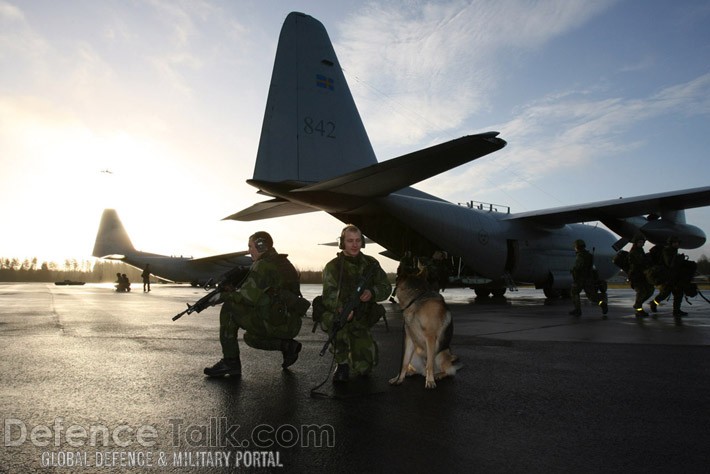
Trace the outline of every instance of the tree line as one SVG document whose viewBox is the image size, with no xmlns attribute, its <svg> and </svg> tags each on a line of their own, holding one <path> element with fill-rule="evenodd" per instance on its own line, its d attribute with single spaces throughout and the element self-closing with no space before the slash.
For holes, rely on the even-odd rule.
<svg viewBox="0 0 710 474">
<path fill-rule="evenodd" d="M 51 282 L 69 280 L 91 283 L 103 283 L 114 282 L 116 278 L 116 273 L 125 273 L 131 282 L 141 282 L 141 270 L 121 262 L 113 261 L 77 259 L 66 259 L 62 264 L 52 261 L 44 261 L 40 263 L 36 257 L 31 259 L 7 258 L 0 257 L 0 282 Z M 301 272 L 301 283 L 308 284 L 317 284 L 322 283 L 322 271 L 305 270 Z M 703 255 L 697 260 L 697 274 L 702 275 L 710 275 L 710 261 L 707 256 Z M 394 275 L 388 275 L 392 281 Z"/>
<path fill-rule="evenodd" d="M 50 282 L 67 280 L 80 281 L 91 283 L 113 282 L 116 278 L 116 273 L 126 273 L 130 280 L 140 280 L 141 271 L 122 262 L 80 259 L 72 258 L 60 263 L 53 261 L 44 261 L 40 263 L 36 257 L 31 259 L 7 258 L 0 257 L 0 282 Z"/>
<path fill-rule="evenodd" d="M 142 270 L 118 261 L 75 259 L 67 259 L 62 263 L 51 261 L 40 261 L 36 258 L 6 258 L 0 257 L 0 282 L 52 282 L 68 280 L 90 283 L 107 283 L 116 281 L 116 273 L 126 274 L 131 282 L 142 282 L 141 276 Z M 301 284 L 322 283 L 322 271 L 301 271 Z"/>
</svg>

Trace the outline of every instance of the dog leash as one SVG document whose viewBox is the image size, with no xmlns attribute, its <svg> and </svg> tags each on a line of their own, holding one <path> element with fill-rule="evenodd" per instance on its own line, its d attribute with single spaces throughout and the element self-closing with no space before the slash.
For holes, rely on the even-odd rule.
<svg viewBox="0 0 710 474">
<path fill-rule="evenodd" d="M 702 297 L 700 298 L 703 298 L 706 302 L 710 303 L 710 300 L 707 299 L 700 291 L 701 290 L 697 290 L 698 295 Z M 687 298 L 686 296 L 686 301 L 688 301 Z"/>
<path fill-rule="evenodd" d="M 334 352 L 332 358 L 330 367 L 324 380 L 318 385 L 314 387 L 310 390 L 310 394 L 311 398 L 329 398 L 329 395 L 326 393 L 317 391 L 330 379 L 335 363 L 335 354 Z"/>
<path fill-rule="evenodd" d="M 326 375 L 325 379 L 318 385 L 314 387 L 310 390 L 310 396 L 313 398 L 329 398 L 327 393 L 317 391 L 330 379 L 333 369 L 335 365 L 335 352 L 333 349 L 333 355 L 330 366 Z M 340 269 L 339 268 L 338 290 L 336 296 L 336 301 L 338 301 L 340 294 L 342 281 L 344 265 L 342 261 L 342 253 L 339 254 L 340 259 L 338 262 Z M 332 322 L 335 324 L 335 314 Z"/>
</svg>

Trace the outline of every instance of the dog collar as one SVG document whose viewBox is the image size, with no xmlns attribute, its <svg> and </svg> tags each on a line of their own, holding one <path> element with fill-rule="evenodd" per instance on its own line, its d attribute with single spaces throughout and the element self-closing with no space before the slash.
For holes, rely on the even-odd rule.
<svg viewBox="0 0 710 474">
<path fill-rule="evenodd" d="M 407 309 L 413 304 L 417 301 L 423 298 L 424 296 L 429 295 L 438 295 L 438 293 L 431 291 L 425 291 L 414 298 L 401 310 L 403 311 Z"/>
</svg>

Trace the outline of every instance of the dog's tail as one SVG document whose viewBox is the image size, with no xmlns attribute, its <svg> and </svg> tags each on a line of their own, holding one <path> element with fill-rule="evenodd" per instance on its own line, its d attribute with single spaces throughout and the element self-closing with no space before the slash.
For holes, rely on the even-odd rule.
<svg viewBox="0 0 710 474">
<path fill-rule="evenodd" d="M 459 357 L 451 352 L 450 348 L 450 344 L 453 337 L 453 319 L 450 311 L 447 305 L 446 309 L 445 326 L 443 337 L 440 337 L 440 343 L 439 352 L 448 351 L 448 355 L 449 363 L 444 367 L 442 367 L 443 371 L 449 376 L 455 375 L 457 371 L 463 369 L 463 364 L 460 363 Z"/>
<path fill-rule="evenodd" d="M 456 355 L 452 354 L 452 362 L 451 366 L 447 369 L 447 374 L 451 376 L 455 375 L 458 371 L 460 371 L 464 366 Z"/>
</svg>

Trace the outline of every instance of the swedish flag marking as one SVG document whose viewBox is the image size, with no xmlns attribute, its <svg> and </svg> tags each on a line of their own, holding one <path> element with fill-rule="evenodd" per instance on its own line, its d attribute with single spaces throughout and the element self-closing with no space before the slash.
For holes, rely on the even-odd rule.
<svg viewBox="0 0 710 474">
<path fill-rule="evenodd" d="M 324 88 L 329 90 L 334 91 L 334 79 L 332 78 L 327 77 L 323 75 L 317 74 L 316 77 L 316 83 L 317 87 Z"/>
</svg>

